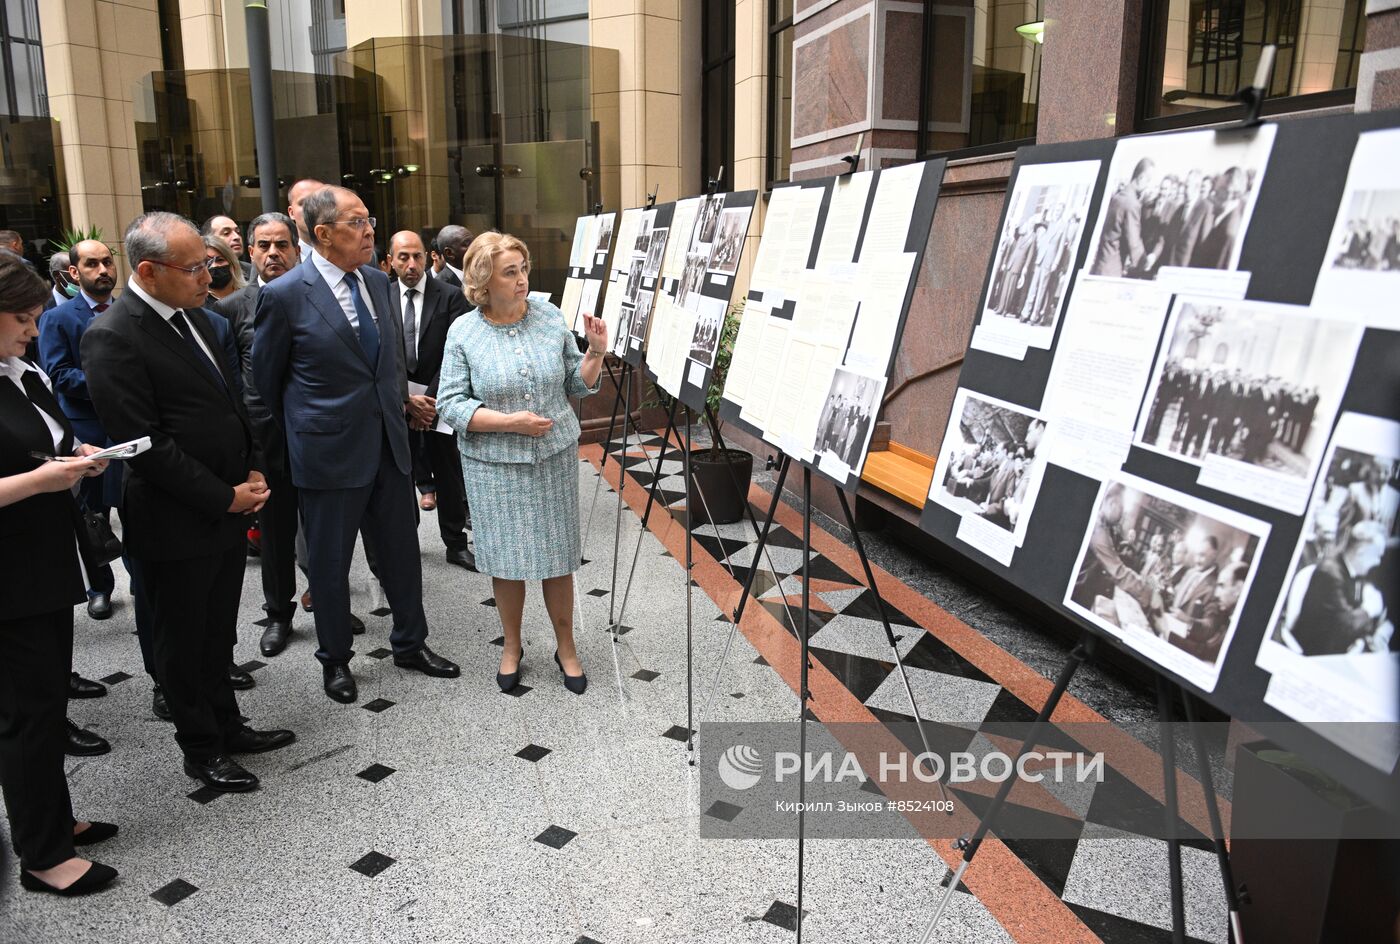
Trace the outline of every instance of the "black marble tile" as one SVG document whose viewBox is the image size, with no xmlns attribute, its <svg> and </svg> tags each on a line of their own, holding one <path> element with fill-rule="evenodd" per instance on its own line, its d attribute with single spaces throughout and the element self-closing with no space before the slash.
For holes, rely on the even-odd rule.
<svg viewBox="0 0 1400 944">
<path fill-rule="evenodd" d="M 551 749 L 540 746 L 532 743 L 523 748 L 513 756 L 535 763 L 552 753 Z"/>
<path fill-rule="evenodd" d="M 681 725 L 674 725 L 664 732 L 662 736 L 676 741 L 682 743 L 686 743 L 694 732 Z"/>
<path fill-rule="evenodd" d="M 794 549 L 801 549 L 803 545 L 800 534 L 795 534 L 789 531 L 783 526 L 775 524 L 769 531 L 766 543 L 773 546 Z M 763 523 L 763 517 L 767 512 L 766 507 L 759 516 L 760 530 Z"/>
<path fill-rule="evenodd" d="M 1065 884 L 1069 875 L 1077 849 L 1078 841 L 1073 839 L 1006 838 L 999 830 L 998 836 L 1011 851 L 1058 897 L 1063 898 Z"/>
<path fill-rule="evenodd" d="M 799 636 L 798 627 L 801 622 L 802 616 L 800 604 L 786 603 L 782 600 L 767 599 L 758 602 L 783 626 L 794 636 Z M 814 635 L 831 620 L 835 618 L 835 614 L 808 609 L 807 630 L 809 638 Z"/>
<path fill-rule="evenodd" d="M 976 731 L 968 728 L 924 719 L 922 723 L 923 735 L 928 738 L 931 750 L 945 757 L 950 753 L 968 750 L 977 735 Z M 924 750 L 918 728 L 911 715 L 872 706 L 865 706 L 877 719 L 885 723 L 902 744 L 916 755 Z"/>
<path fill-rule="evenodd" d="M 524 684 L 518 684 L 508 692 L 504 693 L 511 697 L 518 698 L 522 697 L 534 689 L 532 687 Z"/>
<path fill-rule="evenodd" d="M 378 763 L 374 763 L 365 769 L 359 772 L 356 776 L 371 783 L 379 783 L 397 771 L 395 769 Z"/>
<path fill-rule="evenodd" d="M 588 596 L 601 597 L 608 595 L 611 591 L 599 588 L 595 588 L 587 591 Z"/>
<path fill-rule="evenodd" d="M 632 678 L 647 682 L 651 682 L 660 676 L 660 673 L 651 670 L 641 669 L 631 675 Z"/>
<path fill-rule="evenodd" d="M 931 633 L 925 632 L 921 637 L 903 658 L 905 665 L 937 672 L 948 675 L 995 684 L 994 680 L 984 672 Z"/>
<path fill-rule="evenodd" d="M 874 594 L 867 588 L 865 592 L 850 602 L 842 611 L 842 615 L 854 616 L 880 622 L 882 612 Z M 919 627 L 917 622 L 900 611 L 886 600 L 883 606 L 884 615 L 893 626 Z"/>
<path fill-rule="evenodd" d="M 1089 822 L 1144 836 L 1162 836 L 1165 829 L 1165 806 L 1150 796 L 1113 767 L 1107 766 L 1103 782 L 1097 784 L 1086 818 Z M 1178 834 L 1183 844 L 1207 851 L 1213 847 L 1200 832 L 1178 818 Z"/>
<path fill-rule="evenodd" d="M 490 644 L 493 645 L 503 647 L 504 645 L 504 636 L 498 636 L 490 641 Z"/>
<path fill-rule="evenodd" d="M 811 579 L 819 579 L 845 583 L 854 585 L 858 583 L 853 575 L 848 573 L 828 558 L 818 555 L 811 559 L 808 566 L 808 574 Z M 800 566 L 797 573 L 801 572 Z"/>
<path fill-rule="evenodd" d="M 217 799 L 222 795 L 222 791 L 220 791 L 208 786 L 201 786 L 200 788 L 188 794 L 188 798 L 202 805 L 206 805 L 211 802 Z"/>
<path fill-rule="evenodd" d="M 267 663 L 257 660 L 251 660 L 236 666 L 241 671 L 251 673 L 260 669 L 266 667 Z"/>
<path fill-rule="evenodd" d="M 198 887 L 182 879 L 175 879 L 150 894 L 151 898 L 168 907 L 172 906 L 192 895 L 199 890 Z"/>
<path fill-rule="evenodd" d="M 273 623 L 273 619 L 270 617 L 265 617 L 254 621 L 252 625 L 262 628 L 265 628 Z"/>
<path fill-rule="evenodd" d="M 732 692 L 729 697 L 736 699 L 742 699 L 746 696 L 744 692 Z"/>
<path fill-rule="evenodd" d="M 771 664 L 761 655 L 758 655 L 751 663 L 762 666 L 767 666 Z"/>
<path fill-rule="evenodd" d="M 380 713 L 394 706 L 395 702 L 382 698 L 378 698 L 366 703 L 362 707 L 366 710 L 375 713 Z"/>
<path fill-rule="evenodd" d="M 349 868 L 367 877 L 375 877 L 396 863 L 396 859 L 375 851 L 370 851 L 358 860 L 350 865 Z"/>
<path fill-rule="evenodd" d="M 586 935 L 581 935 L 573 944 L 602 944 L 602 943 Z"/>
<path fill-rule="evenodd" d="M 481 605 L 489 607 L 496 607 L 496 602 L 493 596 L 485 600 L 481 601 Z"/>
<path fill-rule="evenodd" d="M 674 556 L 667 550 L 663 549 L 660 553 L 660 556 L 668 558 L 672 558 Z"/>
<path fill-rule="evenodd" d="M 743 811 L 743 807 L 723 801 L 716 801 L 705 811 L 704 815 L 712 817 L 727 823 L 732 821 Z"/>
<path fill-rule="evenodd" d="M 786 902 L 775 900 L 766 911 L 761 920 L 790 931 L 796 931 L 797 925 L 797 910 L 795 906 Z M 804 919 L 808 913 L 804 910 Z"/>
<path fill-rule="evenodd" d="M 575 832 L 556 825 L 551 825 L 536 837 L 535 841 L 555 849 L 561 849 L 577 836 Z"/>
<path fill-rule="evenodd" d="M 711 556 L 720 561 L 742 550 L 748 546 L 748 542 L 740 540 L 723 538 L 709 535 L 696 535 L 695 540 L 698 545 L 706 550 Z"/>
<path fill-rule="evenodd" d="M 616 634 L 619 636 L 623 636 L 633 631 L 635 627 L 624 624 L 618 624 L 616 628 Z"/>
<path fill-rule="evenodd" d="M 888 678 L 892 670 L 891 664 L 846 653 L 810 647 L 809 653 L 830 671 L 862 703 L 874 693 Z"/>
<path fill-rule="evenodd" d="M 392 650 L 380 647 L 373 650 L 366 654 L 371 658 L 381 660 L 390 657 L 392 654 Z"/>
<path fill-rule="evenodd" d="M 108 685 L 114 685 L 132 678 L 130 674 L 120 671 L 109 675 L 100 679 L 100 681 Z"/>
</svg>

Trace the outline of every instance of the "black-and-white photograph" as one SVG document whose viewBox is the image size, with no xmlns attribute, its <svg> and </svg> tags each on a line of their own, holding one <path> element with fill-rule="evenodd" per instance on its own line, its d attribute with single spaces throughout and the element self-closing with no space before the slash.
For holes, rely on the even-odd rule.
<svg viewBox="0 0 1400 944">
<path fill-rule="evenodd" d="M 635 313 L 631 322 L 631 337 L 640 340 L 645 340 L 653 304 L 654 291 L 642 290 L 638 292 L 635 308 Z"/>
<path fill-rule="evenodd" d="M 1126 474 L 1102 483 L 1064 603 L 1145 654 L 1203 688 L 1212 689 L 1252 581 L 1269 525 Z"/>
<path fill-rule="evenodd" d="M 596 247 L 596 252 L 607 252 L 610 247 L 614 226 L 614 214 L 609 214 L 599 218 L 598 237 Z"/>
<path fill-rule="evenodd" d="M 860 472 L 879 411 L 885 383 L 884 378 L 866 375 L 843 367 L 837 367 L 821 412 L 813 451 L 819 456 L 832 458 L 845 467 L 846 475 Z"/>
<path fill-rule="evenodd" d="M 603 281 L 594 279 L 583 280 L 577 313 L 576 323 L 581 326 L 584 322 L 584 316 L 594 316 L 598 314 L 597 304 Z"/>
<path fill-rule="evenodd" d="M 694 296 L 698 299 L 697 316 L 689 354 L 689 358 L 709 368 L 713 366 L 723 326 L 726 303 L 725 299 L 701 297 L 697 291 Z"/>
<path fill-rule="evenodd" d="M 716 194 L 701 201 L 690 248 L 691 253 L 699 252 L 705 246 L 705 253 L 708 257 L 708 248 L 714 241 L 724 203 L 724 194 Z"/>
<path fill-rule="evenodd" d="M 1358 191 L 1349 195 L 1343 217 L 1343 233 L 1329 251 L 1328 265 L 1335 269 L 1382 271 L 1400 271 L 1400 189 Z"/>
<path fill-rule="evenodd" d="M 701 291 L 708 261 L 708 252 L 687 254 L 676 295 L 676 305 L 691 311 L 697 311 L 701 298 Z"/>
<path fill-rule="evenodd" d="M 635 312 L 631 306 L 625 304 L 620 308 L 619 319 L 616 334 L 611 337 L 612 352 L 619 357 L 626 353 L 631 327 L 634 321 Z"/>
<path fill-rule="evenodd" d="M 1205 131 L 1120 139 L 1116 146 L 1089 256 L 1089 274 L 1153 280 L 1163 266 L 1224 270 L 1235 270 L 1271 151 L 1275 128 L 1266 124 L 1248 134 Z"/>
<path fill-rule="evenodd" d="M 650 251 L 651 237 L 653 230 L 654 214 L 646 214 L 639 220 L 637 229 L 636 238 L 633 249 L 634 253 L 646 254 Z"/>
<path fill-rule="evenodd" d="M 648 237 L 648 244 L 643 271 L 644 276 L 648 278 L 655 278 L 659 273 L 666 247 L 668 230 L 664 228 L 652 230 Z"/>
<path fill-rule="evenodd" d="M 731 275 L 736 273 L 743 250 L 747 228 L 752 207 L 736 207 L 723 210 L 720 217 L 708 265 L 710 271 Z"/>
<path fill-rule="evenodd" d="M 1317 317 L 1305 307 L 1179 297 L 1169 319 L 1163 353 L 1148 389 L 1144 413 L 1139 422 L 1139 443 L 1198 464 L 1214 456 L 1265 469 L 1298 481 L 1310 481 L 1320 459 L 1353 364 L 1362 328 L 1352 323 Z"/>
<path fill-rule="evenodd" d="M 632 259 L 629 265 L 628 276 L 624 293 L 626 303 L 635 304 L 637 294 L 640 289 L 643 277 L 644 257 L 638 256 Z"/>
<path fill-rule="evenodd" d="M 1091 161 L 1059 164 L 1026 165 L 1019 170 L 993 261 L 983 317 L 993 316 L 1033 328 L 1051 327 L 1041 346 L 1048 347 L 1068 291 L 1101 162 Z M 1034 334 L 1027 332 L 1029 342 Z"/>
<path fill-rule="evenodd" d="M 933 499 L 964 517 L 978 518 L 1012 534 L 1032 508 L 1038 489 L 1038 474 L 1044 466 L 1044 456 L 1039 454 L 1047 422 L 1033 411 L 959 390 L 937 467 L 945 470 L 932 487 Z"/>
</svg>

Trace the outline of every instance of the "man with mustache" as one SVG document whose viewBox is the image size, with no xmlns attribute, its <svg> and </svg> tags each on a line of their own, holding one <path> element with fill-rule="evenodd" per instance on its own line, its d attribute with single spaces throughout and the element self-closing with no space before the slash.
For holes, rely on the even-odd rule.
<svg viewBox="0 0 1400 944">
<path fill-rule="evenodd" d="M 227 318 L 232 326 L 238 350 L 243 384 L 243 396 L 271 495 L 258 514 L 261 537 L 261 579 L 268 622 L 260 641 L 260 650 L 265 657 L 279 654 L 287 645 L 295 612 L 295 547 L 297 531 L 298 497 L 288 469 L 285 437 L 256 389 L 252 374 L 252 353 L 257 302 L 260 289 L 299 265 L 300 258 L 296 224 L 290 217 L 276 211 L 257 216 L 249 225 L 247 242 L 257 279 L 215 305 L 213 309 Z"/>
</svg>

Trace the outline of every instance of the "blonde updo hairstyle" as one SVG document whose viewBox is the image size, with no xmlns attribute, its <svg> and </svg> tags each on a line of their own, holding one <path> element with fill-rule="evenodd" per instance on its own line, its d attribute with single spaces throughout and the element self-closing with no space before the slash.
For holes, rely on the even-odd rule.
<svg viewBox="0 0 1400 944">
<path fill-rule="evenodd" d="M 493 275 L 496 259 L 503 252 L 515 251 L 522 255 L 527 274 L 530 266 L 530 253 L 524 242 L 515 236 L 494 231 L 488 231 L 477 236 L 470 244 L 463 259 L 462 268 L 465 283 L 463 291 L 470 302 L 479 307 L 485 307 L 490 302 L 488 286 Z"/>
</svg>

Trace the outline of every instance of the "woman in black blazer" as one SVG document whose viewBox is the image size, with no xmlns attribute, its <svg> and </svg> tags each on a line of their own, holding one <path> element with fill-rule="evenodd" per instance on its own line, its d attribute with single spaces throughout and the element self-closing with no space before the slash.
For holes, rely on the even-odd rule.
<svg viewBox="0 0 1400 944">
<path fill-rule="evenodd" d="M 0 252 L 0 575 L 0 737 L 0 778 L 14 846 L 21 857 L 21 884 L 25 889 L 71 896 L 95 891 L 107 885 L 117 874 L 113 868 L 75 856 L 75 846 L 100 842 L 118 831 L 112 824 L 74 821 L 64 770 L 65 722 L 73 642 L 73 607 L 87 599 L 77 544 L 79 517 L 72 489 L 83 476 L 99 476 L 108 463 L 79 457 L 97 452 L 99 447 L 77 443 L 43 373 L 24 358 L 27 343 L 37 335 L 37 320 L 49 289 L 13 255 Z M 71 457 L 64 461 L 35 459 L 35 455 Z"/>
</svg>

